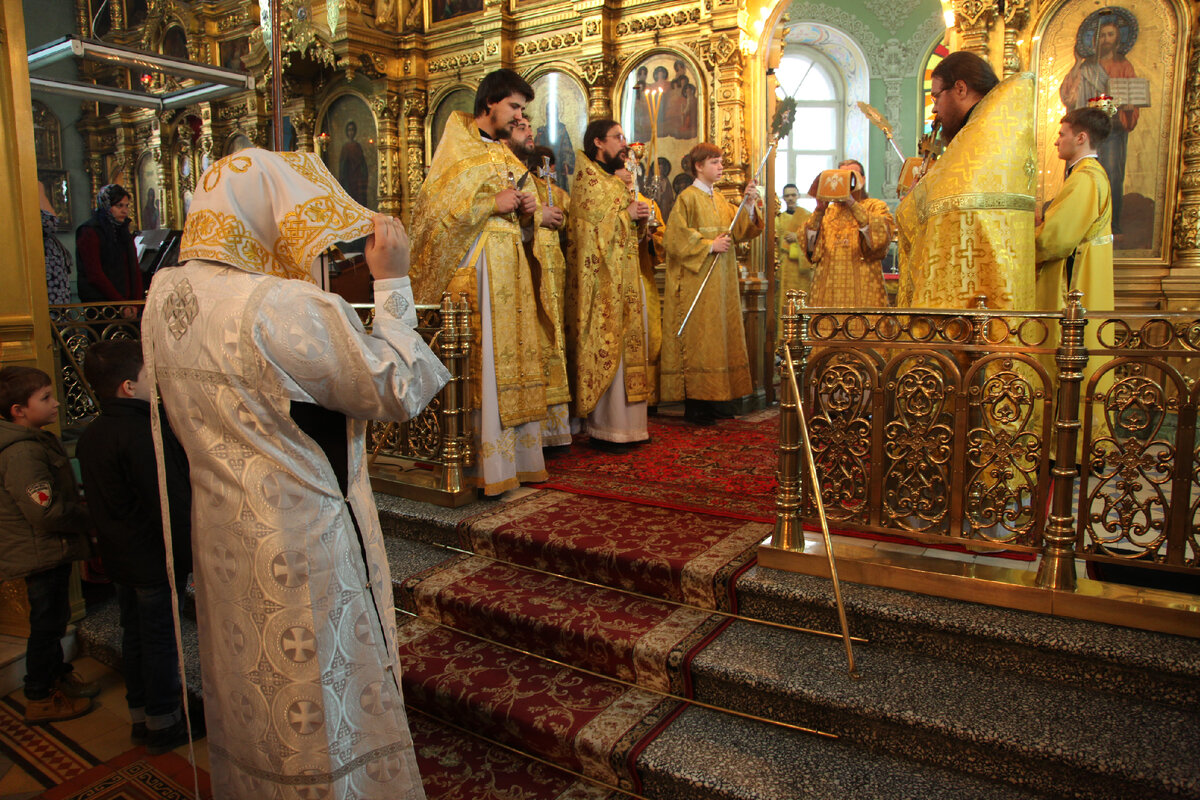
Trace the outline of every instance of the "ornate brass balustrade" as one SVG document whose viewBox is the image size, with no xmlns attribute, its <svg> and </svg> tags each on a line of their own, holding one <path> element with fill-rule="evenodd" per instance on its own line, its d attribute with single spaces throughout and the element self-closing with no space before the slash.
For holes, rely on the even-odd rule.
<svg viewBox="0 0 1200 800">
<path fill-rule="evenodd" d="M 792 293 L 782 323 L 801 374 L 801 388 L 828 521 L 841 530 L 898 535 L 920 542 L 960 544 L 982 553 L 991 548 L 1041 555 L 1036 587 L 1066 591 L 1076 589 L 1074 559 L 1138 565 L 1150 569 L 1200 574 L 1200 448 L 1195 429 L 1200 383 L 1187 376 L 1188 360 L 1200 356 L 1200 316 L 1194 314 L 1087 314 L 1075 292 L 1060 313 L 1013 313 L 989 310 L 949 311 L 807 308 L 800 293 Z M 801 479 L 797 418 L 783 363 L 776 531 L 771 548 L 803 552 L 802 522 L 814 518 L 809 484 Z M 1100 347 L 1086 350 L 1083 333 L 1086 327 L 1098 332 Z"/>
<path fill-rule="evenodd" d="M 461 505 L 475 498 L 475 489 L 464 487 L 463 470 L 473 464 L 469 381 L 470 339 L 469 311 L 465 301 L 453 302 L 447 294 L 440 306 L 418 306 L 418 331 L 451 372 L 451 380 L 418 417 L 403 423 L 372 422 L 368 432 L 368 448 L 373 486 L 378 490 L 451 506 Z M 85 423 L 98 412 L 96 398 L 81 369 L 89 346 L 107 339 L 140 339 L 140 325 L 143 303 L 137 303 L 54 305 L 50 307 L 58 368 L 60 419 L 64 431 Z M 365 327 L 370 328 L 373 316 L 373 305 L 354 306 Z"/>
</svg>

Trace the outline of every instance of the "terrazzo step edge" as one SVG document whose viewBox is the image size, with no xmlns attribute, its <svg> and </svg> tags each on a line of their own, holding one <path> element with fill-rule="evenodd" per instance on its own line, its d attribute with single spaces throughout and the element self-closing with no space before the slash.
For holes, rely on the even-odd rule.
<svg viewBox="0 0 1200 800">
<path fill-rule="evenodd" d="M 843 581 L 841 587 L 851 632 L 879 646 L 1023 675 L 1041 680 L 1091 686 L 1117 697 L 1138 698 L 1151 697 L 1162 704 L 1185 709 L 1200 707 L 1200 639 L 1171 635 L 919 594 Z M 802 627 L 838 631 L 839 622 L 829 580 L 756 566 L 740 576 L 736 584 L 739 612 L 745 616 Z"/>
<path fill-rule="evenodd" d="M 993 779 L 1010 781 L 1052 796 L 1109 800 L 1200 797 L 1200 771 L 1196 767 L 1196 742 L 1200 740 L 1200 712 L 1096 692 L 1089 687 L 1047 682 L 967 664 L 862 644 L 854 648 L 860 679 L 850 677 L 841 641 L 810 639 L 800 642 L 793 632 L 740 621 L 730 626 L 690 662 L 690 675 L 696 698 L 707 703 L 833 732 L 877 752 L 895 754 Z"/>
<path fill-rule="evenodd" d="M 1154 776 L 1156 741 L 1162 735 L 1157 723 L 1169 717 L 1196 732 L 1192 740 L 1200 739 L 1200 722 L 1195 715 L 1056 683 L 869 645 L 856 646 L 864 679 L 853 683 L 844 677 L 845 663 L 841 642 L 738 620 L 692 661 L 689 675 L 699 701 L 765 718 L 837 732 L 877 752 L 897 754 L 1003 781 L 1018 776 L 1025 786 L 1066 797 L 1133 798 L 1195 796 L 1195 785 L 1178 795 Z M 388 544 L 396 580 L 447 558 L 445 552 L 424 544 L 392 540 Z M 1007 698 L 1007 704 L 1018 709 L 1037 708 L 1046 718 L 1063 720 L 1087 717 L 1091 728 L 1086 740 L 1074 735 L 1076 727 L 1053 727 L 1038 731 L 1036 717 L 1027 728 L 1007 723 L 1003 709 L 994 707 L 993 698 Z M 983 694 L 976 690 L 973 713 L 963 720 L 946 716 L 946 696 L 985 685 Z M 542 628 L 546 644 L 541 654 L 560 658 L 553 645 L 561 638 Z M 1126 764 L 1111 754 L 1127 746 L 1144 757 Z M 888 684 L 896 675 L 917 676 L 899 687 Z M 1102 734 L 1119 745 L 1108 749 L 1096 743 Z M 1164 774 L 1179 762 L 1168 759 L 1160 765 Z M 1130 728 L 1134 719 L 1148 720 L 1142 728 Z M 1174 776 L 1184 786 L 1186 775 Z"/>
</svg>

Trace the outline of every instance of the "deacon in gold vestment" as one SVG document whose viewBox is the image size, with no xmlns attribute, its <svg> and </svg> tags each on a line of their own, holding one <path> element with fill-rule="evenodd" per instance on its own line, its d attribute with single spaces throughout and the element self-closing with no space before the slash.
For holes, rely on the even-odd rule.
<svg viewBox="0 0 1200 800">
<path fill-rule="evenodd" d="M 478 379 L 474 401 L 477 462 L 470 477 L 489 494 L 498 494 L 523 482 L 547 478 L 541 446 L 541 422 L 546 418 L 547 404 L 537 297 L 523 240 L 533 240 L 538 202 L 533 194 L 517 191 L 512 182 L 526 170 L 502 141 L 510 136 L 534 90 L 511 70 L 498 70 L 485 76 L 476 94 L 475 117 L 461 112 L 451 115 L 415 205 L 413 223 L 413 288 L 417 303 L 439 303 L 443 292 L 466 295 L 471 302 L 474 339 L 471 368 Z"/>
<path fill-rule="evenodd" d="M 882 274 L 882 260 L 892 239 L 895 225 L 893 218 L 884 201 L 867 197 L 864 188 L 854 190 L 849 200 L 830 203 L 818 200 L 816 209 L 802 230 L 813 267 L 813 279 L 809 305 L 816 307 L 888 307 L 888 302 Z M 859 187 L 866 186 L 862 164 L 854 159 L 840 162 L 839 167 L 855 170 L 859 175 Z"/>
<path fill-rule="evenodd" d="M 714 144 L 700 143 L 690 152 L 694 183 L 680 193 L 672 209 L 664 239 L 667 253 L 667 266 L 660 396 L 663 402 L 687 401 L 687 419 L 698 424 L 712 424 L 716 412 L 711 403 L 735 399 L 749 394 L 752 390 L 740 299 L 737 264 L 733 250 L 733 240 L 745 240 L 761 234 L 764 224 L 753 182 L 747 187 L 743 203 L 750 205 L 739 217 L 731 239 L 727 231 L 735 216 L 735 208 L 712 190 L 723 174 L 722 153 Z M 703 281 L 711 253 L 718 253 L 713 273 L 682 336 L 675 336 Z"/>
<path fill-rule="evenodd" d="M 1062 118 L 1056 146 L 1059 156 L 1069 165 L 1067 178 L 1045 212 L 1045 217 L 1036 228 L 1038 308 L 1054 312 L 1064 307 L 1067 289 L 1083 291 L 1083 306 L 1090 312 L 1112 312 L 1115 306 L 1113 261 L 1112 198 L 1106 170 L 1097 157 L 1097 150 L 1112 128 L 1109 116 L 1099 109 L 1086 107 L 1073 110 Z M 1105 357 L 1089 358 L 1080 394 L 1086 396 L 1090 377 L 1107 361 Z M 1096 321 L 1085 328 L 1085 345 L 1090 351 L 1100 347 Z M 1107 392 L 1113 383 L 1110 373 L 1099 381 L 1092 394 Z M 1107 422 L 1099 415 L 1093 417 L 1093 434 L 1102 436 Z M 1051 375 L 1056 374 L 1056 366 L 1051 358 L 1044 360 Z"/>
<path fill-rule="evenodd" d="M 603 118 L 590 123 L 584 134 L 584 150 L 576 157 L 577 171 L 572 181 L 571 214 L 569 231 L 566 324 L 569 360 L 576 415 L 587 418 L 587 430 L 593 441 L 620 444 L 647 440 L 647 421 L 647 348 L 645 296 L 639 268 L 638 241 L 650 211 L 648 204 L 632 199 L 624 180 L 613 173 L 624 163 L 619 159 L 625 140 L 619 123 Z"/>
<path fill-rule="evenodd" d="M 526 242 L 539 309 L 539 326 L 543 363 L 543 373 L 546 384 L 547 416 L 541 425 L 543 447 L 568 446 L 572 440 L 569 416 L 570 393 L 566 368 L 563 304 L 566 269 L 560 234 L 565 227 L 569 198 L 562 190 L 538 176 L 544 154 L 553 162 L 553 152 L 548 148 L 535 146 L 532 125 L 523 118 L 515 128 L 509 144 L 515 155 L 522 160 L 529 171 L 526 184 L 537 197 L 541 214 L 532 241 Z M 550 189 L 556 192 L 551 203 Z"/>
<path fill-rule="evenodd" d="M 783 191 L 785 210 L 776 216 L 775 228 L 779 254 L 779 270 L 777 283 L 776 314 L 781 315 L 784 301 L 788 291 L 797 290 L 808 292 L 811 288 L 813 269 L 808 257 L 803 239 L 803 228 L 812 213 L 798 205 L 799 195 L 798 187 L 794 184 L 787 184 Z"/>
<path fill-rule="evenodd" d="M 662 322 L 662 309 L 656 277 L 657 270 L 665 259 L 664 237 L 665 223 L 660 206 L 656 201 L 639 192 L 637 198 L 639 202 L 646 203 L 651 210 L 651 219 L 660 223 L 652 227 L 639 227 L 638 258 L 647 322 L 647 400 L 650 405 L 657 403 L 659 395 L 659 381 L 661 350 L 663 337 Z M 631 191 L 634 187 L 633 175 L 626 169 L 619 169 L 616 174 L 621 177 Z"/>
<path fill-rule="evenodd" d="M 1030 310 L 1034 303 L 1034 80 L 1032 74 L 1015 74 L 997 85 L 992 68 L 974 54 L 957 51 L 938 64 L 931 77 L 931 90 L 948 144 L 942 156 L 901 202 L 896 215 L 900 233 L 900 285 L 896 304 L 901 307 L 957 309 L 974 308 L 976 295 L 986 295 L 988 308 Z"/>
</svg>

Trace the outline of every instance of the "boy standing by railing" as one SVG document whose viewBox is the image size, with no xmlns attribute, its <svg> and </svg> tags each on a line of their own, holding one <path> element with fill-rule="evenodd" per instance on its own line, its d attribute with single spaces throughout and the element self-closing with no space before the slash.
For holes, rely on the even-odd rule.
<svg viewBox="0 0 1200 800">
<path fill-rule="evenodd" d="M 35 367 L 9 366 L 0 370 L 0 473 L 4 490 L 0 494 L 0 580 L 25 578 L 30 609 L 24 688 L 28 703 L 24 717 L 27 723 L 43 723 L 75 718 L 90 711 L 100 686 L 82 681 L 65 661 L 61 644 L 70 617 L 69 584 L 72 562 L 89 557 L 87 510 L 81 504 L 69 458 L 57 436 L 41 429 L 56 422 L 59 407 L 49 375 Z"/>
<path fill-rule="evenodd" d="M 123 668 L 135 744 L 146 743 L 152 756 L 164 753 L 189 741 L 183 713 L 174 614 L 168 578 L 155 450 L 152 438 L 150 392 L 139 341 L 111 340 L 92 345 L 85 358 L 84 375 L 100 400 L 101 414 L 83 433 L 77 445 L 77 454 L 105 568 L 117 585 L 122 641 Z M 181 587 L 190 569 L 190 487 L 186 454 L 164 423 L 163 438 L 176 585 Z"/>
</svg>

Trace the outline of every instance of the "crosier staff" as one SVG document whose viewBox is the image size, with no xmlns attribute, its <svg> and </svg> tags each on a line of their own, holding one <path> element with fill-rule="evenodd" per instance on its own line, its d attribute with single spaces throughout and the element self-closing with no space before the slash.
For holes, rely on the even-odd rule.
<svg viewBox="0 0 1200 800">
<path fill-rule="evenodd" d="M 721 253 L 711 252 L 707 267 L 707 272 L 688 309 L 677 332 L 675 337 L 681 337 L 700 298 L 705 288 L 708 284 Z M 777 139 L 773 138 L 754 175 L 753 182 L 757 184 L 763 170 L 777 143 Z M 731 236 L 740 217 L 742 211 L 746 204 L 744 198 L 738 207 L 726 233 Z"/>
</svg>

